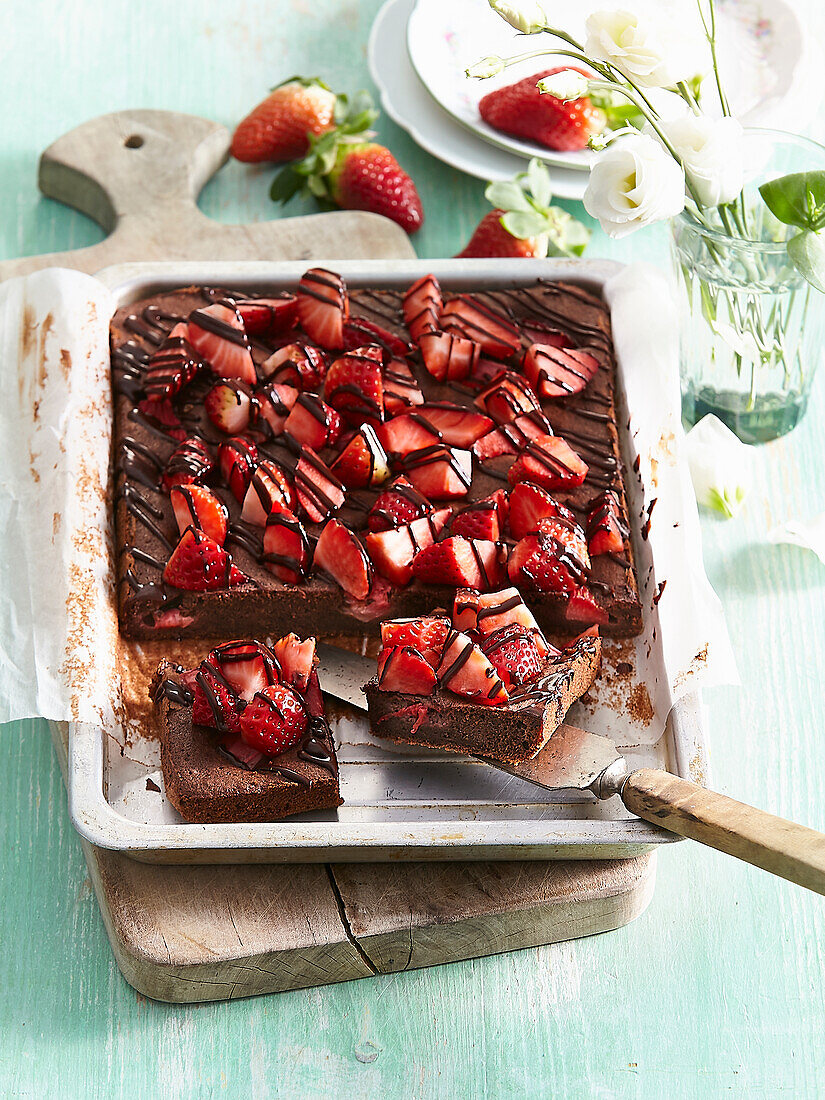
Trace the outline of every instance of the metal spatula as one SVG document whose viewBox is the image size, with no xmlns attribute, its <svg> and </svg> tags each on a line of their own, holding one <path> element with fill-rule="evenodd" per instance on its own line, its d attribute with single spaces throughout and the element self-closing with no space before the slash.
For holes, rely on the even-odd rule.
<svg viewBox="0 0 825 1100">
<path fill-rule="evenodd" d="M 518 765 L 507 765 L 481 757 L 482 762 L 548 790 L 588 790 L 601 800 L 617 795 L 631 812 L 657 826 L 715 848 L 821 894 L 825 894 L 825 834 L 749 806 L 661 770 L 643 769 L 632 771 L 612 740 L 563 723 L 535 758 Z M 321 687 L 326 692 L 363 710 L 366 702 L 359 686 L 376 673 L 374 661 L 330 646 L 319 646 Z"/>
</svg>

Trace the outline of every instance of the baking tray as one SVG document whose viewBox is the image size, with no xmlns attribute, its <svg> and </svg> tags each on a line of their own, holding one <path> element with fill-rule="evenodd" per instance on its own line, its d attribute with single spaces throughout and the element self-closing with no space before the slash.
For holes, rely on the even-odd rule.
<svg viewBox="0 0 825 1100">
<path fill-rule="evenodd" d="M 630 815 L 616 798 L 603 803 L 585 794 L 551 793 L 469 759 L 414 747 L 390 746 L 370 737 L 367 720 L 333 707 L 333 728 L 339 748 L 342 808 L 271 823 L 193 824 L 183 822 L 163 795 L 158 744 L 146 738 L 113 737 L 97 726 L 69 722 L 69 801 L 72 821 L 82 836 L 99 847 L 120 850 L 146 862 L 294 862 L 402 860 L 628 858 L 678 838 Z M 401 289 L 431 270 L 448 290 L 531 284 L 538 278 L 576 282 L 598 293 L 622 265 L 604 261 L 428 261 L 334 261 L 350 285 Z M 117 308 L 165 290 L 196 283 L 275 291 L 293 286 L 306 268 L 306 262 L 120 264 L 97 275 L 114 292 Z M 701 783 L 707 779 L 703 709 L 698 692 L 678 700 L 656 745 L 624 746 L 631 767 L 661 767 Z M 643 504 L 641 487 L 631 477 L 627 486 L 631 511 L 639 515 Z M 636 539 L 637 571 L 653 565 L 649 545 Z M 622 442 L 628 469 L 636 457 L 631 434 L 625 431 Z M 622 362 L 618 357 L 619 424 L 624 424 Z"/>
</svg>

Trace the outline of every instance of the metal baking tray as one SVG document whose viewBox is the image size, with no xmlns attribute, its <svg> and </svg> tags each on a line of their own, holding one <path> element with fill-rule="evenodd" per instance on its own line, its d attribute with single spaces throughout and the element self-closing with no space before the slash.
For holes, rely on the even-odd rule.
<svg viewBox="0 0 825 1100">
<path fill-rule="evenodd" d="M 71 819 L 81 835 L 96 846 L 123 851 L 140 860 L 183 863 L 494 859 L 584 859 L 633 857 L 677 838 L 630 815 L 616 798 L 602 803 L 587 795 L 548 792 L 464 757 L 411 747 L 391 746 L 370 737 L 367 721 L 347 715 L 332 722 L 338 746 L 343 805 L 338 809 L 272 823 L 192 824 L 183 822 L 163 794 L 158 745 L 147 738 L 112 737 L 99 727 L 69 723 L 69 793 Z M 622 266 L 608 261 L 404 261 L 334 261 L 350 285 L 404 289 L 416 278 L 432 270 L 447 289 L 489 288 L 531 283 L 538 278 L 572 281 L 598 292 Z M 118 308 L 161 291 L 197 283 L 275 291 L 293 286 L 308 263 L 133 263 L 106 269 L 97 276 L 113 291 Z M 660 767 L 702 783 L 707 777 L 703 712 L 698 692 L 677 701 L 657 744 L 625 748 L 631 766 Z M 641 491 L 633 478 L 628 486 L 631 512 L 641 512 Z M 628 468 L 636 457 L 629 431 L 622 438 Z M 649 544 L 637 545 L 638 564 L 650 557 Z M 619 358 L 617 387 L 621 409 L 623 364 Z"/>
</svg>

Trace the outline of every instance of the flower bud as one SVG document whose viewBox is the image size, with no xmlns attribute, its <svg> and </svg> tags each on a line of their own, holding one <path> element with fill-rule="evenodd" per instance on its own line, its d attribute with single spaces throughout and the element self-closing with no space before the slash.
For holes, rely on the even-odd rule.
<svg viewBox="0 0 825 1100">
<path fill-rule="evenodd" d="M 503 71 L 506 67 L 505 61 L 500 57 L 492 55 L 484 58 L 469 67 L 465 70 L 466 76 L 476 79 L 486 79 L 494 76 Z"/>
<path fill-rule="evenodd" d="M 536 3 L 529 0 L 523 0 L 516 2 L 505 0 L 489 0 L 490 7 L 517 31 L 526 34 L 532 34 L 544 30 L 547 25 L 547 19 L 541 7 Z"/>
</svg>

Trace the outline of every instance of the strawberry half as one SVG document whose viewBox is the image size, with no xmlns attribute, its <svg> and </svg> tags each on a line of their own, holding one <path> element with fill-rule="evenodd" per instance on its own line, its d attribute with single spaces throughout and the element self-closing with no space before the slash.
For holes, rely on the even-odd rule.
<svg viewBox="0 0 825 1100">
<path fill-rule="evenodd" d="M 274 508 L 266 518 L 266 525 L 263 538 L 263 552 L 262 559 L 264 566 L 280 580 L 289 584 L 298 584 L 306 576 L 310 561 L 310 546 L 306 530 L 294 514 L 286 508 Z"/>
<path fill-rule="evenodd" d="M 296 342 L 277 349 L 260 367 L 262 376 L 272 382 L 295 387 L 297 390 L 315 392 L 321 388 L 326 370 L 326 359 L 322 351 L 311 344 Z"/>
<path fill-rule="evenodd" d="M 245 583 L 249 580 L 233 563 L 231 556 L 217 542 L 190 525 L 182 535 L 163 571 L 163 578 L 166 583 L 178 588 L 191 591 L 201 591 L 223 589 Z"/>
<path fill-rule="evenodd" d="M 548 435 L 554 434 L 550 423 L 540 410 L 534 409 L 529 412 L 519 415 L 512 423 L 504 423 L 478 440 L 472 447 L 473 454 L 481 461 L 505 454 L 517 454 L 530 441 Z"/>
<path fill-rule="evenodd" d="M 585 570 L 575 553 L 569 551 L 565 545 L 550 534 L 540 533 L 536 535 L 528 535 L 518 543 L 512 552 L 508 564 L 508 569 L 511 580 L 530 585 L 541 592 L 558 594 L 569 597 L 585 578 Z"/>
<path fill-rule="evenodd" d="M 425 404 L 416 409 L 415 414 L 418 418 L 425 420 L 440 436 L 442 441 L 447 445 L 467 449 L 494 427 L 492 420 L 483 414 L 445 402 Z"/>
<path fill-rule="evenodd" d="M 179 322 L 173 327 L 168 336 L 150 358 L 143 379 L 143 387 L 147 398 L 154 399 L 171 398 L 196 377 L 204 365 L 188 338 L 188 324 Z"/>
<path fill-rule="evenodd" d="M 410 482 L 430 500 L 456 499 L 466 495 L 472 482 L 472 452 L 447 447 L 439 444 L 409 454 L 399 463 Z"/>
<path fill-rule="evenodd" d="M 435 671 L 422 655 L 410 646 L 399 645 L 383 649 L 378 658 L 378 689 L 384 691 L 393 691 L 407 694 L 422 695 L 429 695 L 433 693 L 437 683 Z"/>
<path fill-rule="evenodd" d="M 396 416 L 377 427 L 377 434 L 387 454 L 393 456 L 403 456 L 441 442 L 441 435 L 427 419 L 422 418 L 417 411 Z"/>
<path fill-rule="evenodd" d="M 305 272 L 298 285 L 297 302 L 300 325 L 313 342 L 327 349 L 341 348 L 343 341 L 343 327 L 349 316 L 349 299 L 346 285 L 340 275 L 321 268 L 313 268 Z"/>
<path fill-rule="evenodd" d="M 241 516 L 242 521 L 257 526 L 264 526 L 271 512 L 283 509 L 291 510 L 293 502 L 293 492 L 282 469 L 272 461 L 264 460 L 254 470 L 244 498 Z"/>
<path fill-rule="evenodd" d="M 237 733 L 240 729 L 240 715 L 237 696 L 233 689 L 227 684 L 220 673 L 213 669 L 207 658 L 195 673 L 192 686 L 193 696 L 193 708 L 192 721 L 194 725 L 205 726 L 216 729 L 223 733 Z"/>
<path fill-rule="evenodd" d="M 328 403 L 334 407 L 348 423 L 357 428 L 364 423 L 380 424 L 384 416 L 383 384 L 381 364 L 382 356 L 380 347 L 364 346 L 337 359 L 329 366 L 324 383 L 324 396 Z"/>
<path fill-rule="evenodd" d="M 420 517 L 433 512 L 433 506 L 405 477 L 398 477 L 378 497 L 368 513 L 367 525 L 371 532 L 378 532 L 392 529 L 410 523 Z"/>
<path fill-rule="evenodd" d="M 341 422 L 338 413 L 315 394 L 303 393 L 298 396 L 284 424 L 283 432 L 289 435 L 300 444 L 308 446 L 317 451 L 334 444 L 340 434 Z"/>
<path fill-rule="evenodd" d="M 511 371 L 507 371 L 498 376 L 491 384 L 476 397 L 475 404 L 484 411 L 499 425 L 514 421 L 521 416 L 541 409 L 538 397 L 523 377 Z"/>
<path fill-rule="evenodd" d="M 440 286 L 435 276 L 428 274 L 414 282 L 407 291 L 403 300 L 403 312 L 405 323 L 413 339 L 417 342 L 423 332 L 439 330 L 440 315 L 443 303 L 443 297 Z"/>
<path fill-rule="evenodd" d="M 342 350 L 347 351 L 352 351 L 364 346 L 372 344 L 380 346 L 387 358 L 402 357 L 409 355 L 413 349 L 412 345 L 373 322 L 361 317 L 351 317 L 344 327 Z"/>
<path fill-rule="evenodd" d="M 204 398 L 204 408 L 211 423 L 221 431 L 229 435 L 234 435 L 244 432 L 249 425 L 254 405 L 252 396 L 246 384 L 234 380 L 217 382 Z"/>
<path fill-rule="evenodd" d="M 531 442 L 519 456 L 508 471 L 508 480 L 512 486 L 524 481 L 529 481 L 551 490 L 556 489 L 569 490 L 583 484 L 589 468 L 581 458 L 561 437 L 548 435 Z"/>
<path fill-rule="evenodd" d="M 253 441 L 238 437 L 222 442 L 218 449 L 218 463 L 224 481 L 238 502 L 243 502 L 254 470 L 257 464 L 258 454 L 257 447 Z"/>
<path fill-rule="evenodd" d="M 510 533 L 514 539 L 519 540 L 527 535 L 536 533 L 539 529 L 539 522 L 546 517 L 559 517 L 571 523 L 576 524 L 575 516 L 568 508 L 557 501 L 539 486 L 528 482 L 521 482 L 514 486 L 510 493 L 509 502 L 509 516 L 508 521 Z"/>
<path fill-rule="evenodd" d="M 526 606 L 517 588 L 507 588 L 499 591 L 479 594 L 465 591 L 455 593 L 454 620 L 456 627 L 465 631 L 476 630 L 483 636 L 491 634 L 510 624 L 521 626 L 531 634 L 541 657 L 545 657 L 551 650 L 531 611 Z"/>
<path fill-rule="evenodd" d="M 341 507 L 345 499 L 344 486 L 310 447 L 304 447 L 295 470 L 294 479 L 298 502 L 312 523 L 320 523 L 333 511 Z"/>
<path fill-rule="evenodd" d="M 334 473 L 347 488 L 363 488 L 381 484 L 388 479 L 390 472 L 386 454 L 374 429 L 369 425 L 365 425 L 353 437 L 331 467 Z"/>
<path fill-rule="evenodd" d="M 409 646 L 419 653 L 434 669 L 439 665 L 445 642 L 451 630 L 450 619 L 437 617 L 423 617 L 384 621 L 380 624 L 382 645 L 386 648 Z"/>
<path fill-rule="evenodd" d="M 404 360 L 392 359 L 384 368 L 382 374 L 385 415 L 393 416 L 403 411 L 410 406 L 418 406 L 424 403 L 424 396 L 419 387 L 418 383 L 409 366 Z"/>
<path fill-rule="evenodd" d="M 279 297 L 268 299 L 235 300 L 235 305 L 244 323 L 245 331 L 250 335 L 282 336 L 291 331 L 298 324 L 297 298 L 291 294 L 285 293 Z"/>
<path fill-rule="evenodd" d="M 533 344 L 525 353 L 523 360 L 523 369 L 526 376 L 536 391 L 545 398 L 562 398 L 581 392 L 598 370 L 598 362 L 590 353 L 570 348 L 559 348 L 551 345 Z"/>
<path fill-rule="evenodd" d="M 226 536 L 228 523 L 228 511 L 222 501 L 209 489 L 200 485 L 174 485 L 170 491 L 170 498 L 180 535 L 190 526 L 198 528 L 219 545 L 223 546 Z"/>
<path fill-rule="evenodd" d="M 242 712 L 240 718 L 240 730 L 243 740 L 252 748 L 271 756 L 277 756 L 300 742 L 308 727 L 309 717 L 306 708 L 294 691 L 282 684 L 276 684 L 257 692 Z"/>
<path fill-rule="evenodd" d="M 485 355 L 506 359 L 520 347 L 520 335 L 517 326 L 506 316 L 491 306 L 470 295 L 465 295 L 450 299 L 441 311 L 441 328 L 445 331 L 453 331 L 477 343 Z"/>
<path fill-rule="evenodd" d="M 441 661 L 436 672 L 440 684 L 454 693 L 471 699 L 476 703 L 494 706 L 506 703 L 509 697 L 506 689 L 494 667 L 479 647 L 466 634 L 453 630 L 448 637 Z"/>
<path fill-rule="evenodd" d="M 575 562 L 579 572 L 589 572 L 591 564 L 585 533 L 576 520 L 569 517 L 569 512 L 567 516 L 558 515 L 544 518 L 539 521 L 538 528 L 539 533 L 550 536 L 562 545 Z"/>
<path fill-rule="evenodd" d="M 306 692 L 313 669 L 317 662 L 316 653 L 316 640 L 313 636 L 303 641 L 295 633 L 291 633 L 273 643 L 272 652 L 281 670 L 280 675 L 281 682 L 302 694 Z"/>
<path fill-rule="evenodd" d="M 361 541 L 351 530 L 338 520 L 332 518 L 324 526 L 315 549 L 314 558 L 314 568 L 326 572 L 348 595 L 357 600 L 367 599 L 372 586 L 372 570 L 369 557 Z"/>
<path fill-rule="evenodd" d="M 568 621 L 602 626 L 609 624 L 609 614 L 605 609 L 599 606 L 588 589 L 581 587 L 573 593 L 565 609 L 565 617 Z"/>
<path fill-rule="evenodd" d="M 165 435 L 169 438 L 182 441 L 186 439 L 186 433 L 169 396 L 162 398 L 145 398 L 139 401 L 138 410 L 142 417 L 158 428 L 161 435 Z"/>
<path fill-rule="evenodd" d="M 467 378 L 472 372 L 478 361 L 480 353 L 480 346 L 473 341 L 455 333 L 429 329 L 419 334 L 418 341 L 425 368 L 438 381 L 457 381 Z"/>
<path fill-rule="evenodd" d="M 424 583 L 438 585 L 450 585 L 454 587 L 467 587 L 479 589 L 485 586 L 479 561 L 472 542 L 462 536 L 452 536 L 421 550 L 415 557 L 412 566 L 414 576 Z"/>
<path fill-rule="evenodd" d="M 475 502 L 455 514 L 450 526 L 450 532 L 455 535 L 462 535 L 470 539 L 479 539 L 497 542 L 501 535 L 498 506 L 496 501 L 489 499 Z"/>
<path fill-rule="evenodd" d="M 273 437 L 281 436 L 289 414 L 301 393 L 300 389 L 281 383 L 271 383 L 256 391 L 255 400 L 258 408 L 259 418 L 268 426 Z"/>
<path fill-rule="evenodd" d="M 205 663 L 222 678 L 239 698 L 249 703 L 255 693 L 278 682 L 280 677 L 278 664 L 269 648 L 255 640 L 248 641 L 240 640 L 223 643 L 211 652 Z"/>
<path fill-rule="evenodd" d="M 599 494 L 591 504 L 586 527 L 589 551 L 592 556 L 611 553 L 618 554 L 623 553 L 626 538 L 630 535 L 623 518 L 621 506 L 615 493 L 609 490 Z"/>
<path fill-rule="evenodd" d="M 541 657 L 532 635 L 525 627 L 515 624 L 509 624 L 483 638 L 481 645 L 482 650 L 495 668 L 505 685 L 508 689 L 534 680 L 541 671 Z"/>
<path fill-rule="evenodd" d="M 168 459 L 161 481 L 162 487 L 168 492 L 173 486 L 198 483 L 207 479 L 214 469 L 214 464 L 204 442 L 196 437 L 189 437 L 179 444 Z"/>
<path fill-rule="evenodd" d="M 369 556 L 379 573 L 396 585 L 403 586 L 412 581 L 414 560 L 421 552 L 432 545 L 451 515 L 450 509 L 444 509 L 397 528 L 365 534 L 365 543 Z"/>
<path fill-rule="evenodd" d="M 226 379 L 237 379 L 250 385 L 255 385 L 257 378 L 248 340 L 241 315 L 229 299 L 193 311 L 188 320 L 189 341 L 216 374 Z"/>
</svg>

